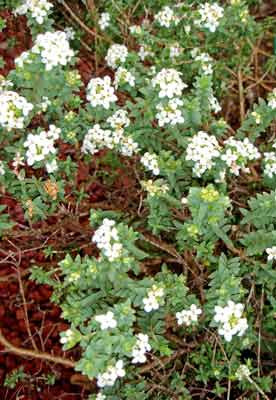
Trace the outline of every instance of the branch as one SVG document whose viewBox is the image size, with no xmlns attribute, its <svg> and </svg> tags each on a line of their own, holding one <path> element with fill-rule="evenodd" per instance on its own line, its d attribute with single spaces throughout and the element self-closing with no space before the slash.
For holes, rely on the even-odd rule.
<svg viewBox="0 0 276 400">
<path fill-rule="evenodd" d="M 56 356 L 54 356 L 48 353 L 44 352 L 35 351 L 27 349 L 21 348 L 15 346 L 6 339 L 0 328 L 0 343 L 9 351 L 17 355 L 24 357 L 24 356 L 33 358 L 37 358 L 45 361 L 49 361 L 54 363 L 61 364 L 67 367 L 74 368 L 75 368 L 76 363 L 75 362 L 62 357 Z"/>
</svg>

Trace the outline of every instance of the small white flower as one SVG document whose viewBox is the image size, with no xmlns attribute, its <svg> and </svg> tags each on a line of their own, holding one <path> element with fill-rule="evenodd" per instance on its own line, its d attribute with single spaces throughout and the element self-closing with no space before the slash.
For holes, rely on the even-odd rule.
<svg viewBox="0 0 276 400">
<path fill-rule="evenodd" d="M 236 378 L 241 381 L 250 377 L 251 372 L 247 366 L 248 365 L 241 364 L 243 365 L 240 365 L 235 374 Z"/>
<path fill-rule="evenodd" d="M 169 100 L 167 104 L 163 104 L 161 103 L 156 106 L 157 110 L 159 111 L 156 115 L 156 117 L 158 121 L 158 125 L 162 128 L 165 124 L 169 124 L 173 126 L 179 123 L 183 123 L 184 121 L 181 110 L 177 107 L 181 107 L 183 105 L 183 101 L 177 98 L 174 98 Z"/>
<path fill-rule="evenodd" d="M 120 143 L 120 149 L 121 153 L 125 156 L 131 156 L 139 151 L 139 147 L 138 143 L 134 142 L 132 138 L 130 137 L 123 137 Z"/>
<path fill-rule="evenodd" d="M 74 333 L 73 332 L 70 328 L 62 333 L 65 335 L 60 338 L 60 342 L 61 344 L 65 344 L 69 341 L 74 337 Z"/>
<path fill-rule="evenodd" d="M 95 320 L 100 323 L 102 331 L 103 330 L 110 328 L 114 328 L 117 326 L 117 322 L 114 318 L 114 316 L 113 312 L 109 311 L 105 314 L 95 316 Z"/>
<path fill-rule="evenodd" d="M 75 38 L 76 34 L 76 33 L 72 27 L 66 27 L 64 30 L 65 33 L 68 40 L 73 40 Z"/>
<path fill-rule="evenodd" d="M 206 75 L 211 75 L 213 72 L 213 58 L 207 53 L 202 52 L 201 54 L 198 48 L 194 48 L 191 52 L 191 55 L 195 60 L 196 61 L 200 63 L 200 66 L 203 74 Z"/>
<path fill-rule="evenodd" d="M 194 174 L 199 177 L 203 175 L 206 171 L 211 169 L 214 165 L 214 159 L 219 158 L 221 149 L 217 140 L 215 136 L 210 135 L 203 131 L 199 131 L 196 135 L 192 137 L 186 151 L 186 161 L 192 160 L 194 164 L 193 169 Z"/>
<path fill-rule="evenodd" d="M 151 289 L 150 289 L 148 293 L 148 297 L 142 299 L 144 306 L 144 311 L 149 312 L 159 309 L 160 305 L 160 301 L 164 296 L 164 289 L 155 285 L 153 285 Z"/>
<path fill-rule="evenodd" d="M 125 375 L 125 371 L 123 367 L 124 365 L 122 360 L 118 360 L 115 366 L 109 366 L 106 371 L 102 374 L 97 375 L 97 385 L 100 387 L 113 386 L 117 379 L 117 378 L 126 376 Z"/>
<path fill-rule="evenodd" d="M 2 161 L 0 159 L 0 176 L 3 176 L 5 173 L 4 165 Z"/>
<path fill-rule="evenodd" d="M 43 112 L 46 112 L 47 108 L 51 105 L 51 102 L 48 97 L 44 96 L 42 97 L 42 101 L 39 106 Z"/>
<path fill-rule="evenodd" d="M 203 311 L 194 304 L 192 304 L 188 310 L 182 310 L 181 312 L 177 312 L 176 315 L 178 325 L 182 325 L 183 324 L 187 326 L 189 326 L 193 323 L 195 323 L 198 321 L 198 317 L 202 312 Z"/>
<path fill-rule="evenodd" d="M 74 53 L 70 46 L 68 39 L 64 31 L 60 31 L 50 32 L 51 31 L 45 33 L 37 35 L 34 45 L 30 51 L 32 53 L 40 55 L 42 63 L 44 63 L 47 71 L 51 70 L 58 65 L 62 66 L 66 66 L 70 62 L 74 55 Z"/>
<path fill-rule="evenodd" d="M 111 80 L 109 76 L 105 76 L 104 78 L 92 78 L 88 84 L 87 89 L 87 98 L 90 103 L 93 107 L 102 106 L 106 109 L 109 109 L 111 103 L 116 102 L 117 98 L 114 92 L 114 89 L 111 84 Z"/>
<path fill-rule="evenodd" d="M 186 34 L 187 34 L 188 36 L 191 31 L 191 26 L 189 25 L 185 25 L 184 28 Z"/>
<path fill-rule="evenodd" d="M 176 44 L 170 46 L 170 57 L 172 58 L 176 58 L 180 56 L 182 52 L 183 49 L 182 49 L 178 43 L 174 43 Z"/>
<path fill-rule="evenodd" d="M 116 89 L 121 85 L 126 83 L 133 87 L 135 86 L 135 76 L 125 68 L 123 67 L 119 67 L 115 73 L 114 84 L 114 85 Z"/>
<path fill-rule="evenodd" d="M 218 333 L 223 336 L 226 341 L 230 342 L 234 335 L 242 336 L 244 334 L 248 327 L 247 319 L 242 317 L 244 309 L 244 306 L 240 303 L 237 304 L 230 300 L 228 300 L 226 307 L 216 306 L 215 309 L 214 321 L 219 324 Z"/>
<path fill-rule="evenodd" d="M 48 173 L 52 173 L 54 172 L 58 169 L 58 165 L 56 159 L 53 159 L 53 160 L 46 163 L 45 166 Z"/>
<path fill-rule="evenodd" d="M 230 172 L 238 176 L 241 170 L 246 171 L 246 165 L 248 161 L 256 160 L 261 157 L 261 155 L 256 147 L 246 138 L 243 141 L 237 140 L 231 137 L 224 142 L 226 151 L 221 157 L 222 160 L 225 161 L 227 166 L 230 167 Z"/>
<path fill-rule="evenodd" d="M 38 24 L 42 25 L 45 19 L 48 15 L 50 10 L 53 6 L 53 4 L 52 4 L 46 0 L 23 0 L 23 4 L 18 7 L 14 10 L 14 14 L 17 15 L 25 15 L 28 13 L 32 14 L 31 15 L 33 19 L 34 18 Z"/>
<path fill-rule="evenodd" d="M 54 143 L 56 139 L 58 139 L 61 130 L 53 125 L 50 126 L 48 131 L 43 131 L 38 134 L 29 134 L 24 144 L 27 149 L 26 156 L 27 160 L 27 164 L 31 166 L 36 162 L 47 160 L 48 157 L 56 153 L 56 148 L 55 150 Z M 57 169 L 57 165 L 56 160 L 48 161 L 46 165 L 47 171 L 50 173 Z"/>
<path fill-rule="evenodd" d="M 211 4 L 207 3 L 200 5 L 199 9 L 198 11 L 200 15 L 200 19 L 196 21 L 195 20 L 195 24 L 205 28 L 209 30 L 211 32 L 215 32 L 217 28 L 219 25 L 219 21 L 223 16 L 223 8 L 221 7 L 216 3 Z"/>
<path fill-rule="evenodd" d="M 128 54 L 128 50 L 126 46 L 118 44 L 113 44 L 108 50 L 107 54 L 105 58 L 107 62 L 107 65 L 112 68 L 115 69 L 121 64 L 125 62 Z"/>
<path fill-rule="evenodd" d="M 33 105 L 27 101 L 24 97 L 13 91 L 5 90 L 4 91 L 0 90 L 0 125 L 10 131 L 13 129 L 23 129 L 25 120 L 28 116 L 33 108 Z"/>
<path fill-rule="evenodd" d="M 214 112 L 215 113 L 216 113 L 220 112 L 222 108 L 221 107 L 216 97 L 215 96 L 211 96 L 209 99 L 210 104 L 211 108 Z"/>
<path fill-rule="evenodd" d="M 142 29 L 140 25 L 133 25 L 129 27 L 130 33 L 134 35 L 140 35 L 142 31 Z"/>
<path fill-rule="evenodd" d="M 109 123 L 111 127 L 117 131 L 125 130 L 124 129 L 124 128 L 129 126 L 130 122 L 130 120 L 127 115 L 128 115 L 127 111 L 122 109 L 118 109 L 113 115 L 107 119 L 107 123 Z"/>
<path fill-rule="evenodd" d="M 148 341 L 149 340 L 148 335 L 140 333 L 137 336 L 137 341 L 135 345 L 132 350 L 132 358 L 133 356 L 132 362 L 133 364 L 146 362 L 146 352 L 150 351 L 151 347 Z"/>
<path fill-rule="evenodd" d="M 160 98 L 167 97 L 171 99 L 176 96 L 181 96 L 183 89 L 188 86 L 182 81 L 181 76 L 182 74 L 176 70 L 172 68 L 163 68 L 152 80 L 153 87 L 159 86 L 160 90 L 159 95 Z"/>
<path fill-rule="evenodd" d="M 273 175 L 276 175 L 276 154 L 273 152 L 265 152 L 264 155 L 264 175 L 267 175 L 269 178 L 273 178 Z"/>
<path fill-rule="evenodd" d="M 268 95 L 268 106 L 273 109 L 276 109 L 276 88 L 274 88 L 272 92 Z"/>
<path fill-rule="evenodd" d="M 110 24 L 110 14 L 106 12 L 100 14 L 100 17 L 98 22 L 101 30 L 104 31 Z"/>
<path fill-rule="evenodd" d="M 117 228 L 115 226 L 115 221 L 105 218 L 102 223 L 102 224 L 95 232 L 92 238 L 92 240 L 102 252 L 109 260 L 109 261 L 113 261 L 117 259 L 121 256 L 123 248 L 122 244 L 119 241 L 119 237 Z"/>
<path fill-rule="evenodd" d="M 254 118 L 257 125 L 259 125 L 261 122 L 261 115 L 258 113 L 254 111 L 254 112 L 251 113 L 251 114 Z"/>
<path fill-rule="evenodd" d="M 106 397 L 103 393 L 99 392 L 98 394 L 97 392 L 96 400 L 105 400 L 106 398 Z"/>
<path fill-rule="evenodd" d="M 155 175 L 159 175 L 160 171 L 158 163 L 158 159 L 156 155 L 148 152 L 146 152 L 141 158 L 141 163 L 149 170 Z"/>
<path fill-rule="evenodd" d="M 188 204 L 188 200 L 187 197 L 183 197 L 181 198 L 181 202 L 183 205 L 187 205 Z"/>
<path fill-rule="evenodd" d="M 103 129 L 101 128 L 99 124 L 95 124 L 87 133 L 84 138 L 83 144 L 82 147 L 82 151 L 85 153 L 95 154 L 96 153 L 101 149 L 106 147 L 110 149 L 113 149 L 115 143 L 113 135 L 111 130 Z"/>
<path fill-rule="evenodd" d="M 154 182 L 153 180 L 149 179 L 149 180 L 141 182 L 143 188 L 148 192 L 149 196 L 160 196 L 168 192 L 169 190 L 169 186 L 163 183 L 163 181 L 159 180 Z"/>
<path fill-rule="evenodd" d="M 268 255 L 268 261 L 271 261 L 276 260 L 276 246 L 272 246 L 274 247 L 268 248 L 267 247 L 266 252 Z"/>
<path fill-rule="evenodd" d="M 167 6 L 165 6 L 155 15 L 155 19 L 160 26 L 163 26 L 169 28 L 172 24 L 177 25 L 179 22 L 179 18 L 176 16 L 171 8 Z"/>
<path fill-rule="evenodd" d="M 142 61 L 144 61 L 146 57 L 153 56 L 154 56 L 154 54 L 151 50 L 151 49 L 149 45 L 144 45 L 142 46 L 141 46 L 139 50 L 138 55 Z"/>
</svg>

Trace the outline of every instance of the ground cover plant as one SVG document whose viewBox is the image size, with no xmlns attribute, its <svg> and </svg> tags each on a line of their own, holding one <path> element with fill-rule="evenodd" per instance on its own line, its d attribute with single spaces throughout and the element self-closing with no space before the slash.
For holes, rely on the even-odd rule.
<svg viewBox="0 0 276 400">
<path fill-rule="evenodd" d="M 275 399 L 275 322 L 276 198 L 276 7 L 271 1 L 180 1 L 146 0 L 88 1 L 9 0 L 0 2 L 0 74 L 0 363 L 1 399 L 87 399 L 91 400 L 152 399 Z"/>
</svg>

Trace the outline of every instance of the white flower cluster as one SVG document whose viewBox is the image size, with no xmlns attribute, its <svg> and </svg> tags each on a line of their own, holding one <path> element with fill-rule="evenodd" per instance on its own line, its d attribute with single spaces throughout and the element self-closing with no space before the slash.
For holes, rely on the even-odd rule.
<svg viewBox="0 0 276 400">
<path fill-rule="evenodd" d="M 109 328 L 114 328 L 117 326 L 117 322 L 114 318 L 114 313 L 110 311 L 109 311 L 105 314 L 95 316 L 95 320 L 100 323 L 101 327 L 101 330 L 105 330 Z"/>
<path fill-rule="evenodd" d="M 132 140 L 132 138 L 124 136 L 124 129 L 129 125 L 130 121 L 125 110 L 119 108 L 112 116 L 107 119 L 107 123 L 114 129 L 112 130 L 106 129 L 102 129 L 99 124 L 94 125 L 93 128 L 88 131 L 84 138 L 82 149 L 83 152 L 93 154 L 97 153 L 101 149 L 106 148 L 112 149 L 116 146 L 117 148 L 123 155 L 130 156 L 137 152 L 139 148 L 138 144 Z"/>
<path fill-rule="evenodd" d="M 127 111 L 122 109 L 118 109 L 113 115 L 107 119 L 107 123 L 109 123 L 112 128 L 115 129 L 116 132 L 123 132 L 125 127 L 128 127 L 130 123 L 130 119 L 127 116 Z"/>
<path fill-rule="evenodd" d="M 22 5 L 21 5 L 15 9 L 14 14 L 17 15 L 26 15 L 29 11 L 31 15 L 33 19 L 35 19 L 37 23 L 41 25 L 43 23 L 49 12 L 49 10 L 54 6 L 49 1 L 45 0 L 24 0 Z"/>
<path fill-rule="evenodd" d="M 118 44 L 114 44 L 110 46 L 110 47 L 105 58 L 106 61 L 108 66 L 114 69 L 116 69 L 119 65 L 120 64 L 125 62 L 128 54 L 128 50 L 126 46 Z"/>
<path fill-rule="evenodd" d="M 110 24 L 110 14 L 106 12 L 104 12 L 100 14 L 100 17 L 98 22 L 101 30 L 104 31 Z"/>
<path fill-rule="evenodd" d="M 24 97 L 13 91 L 0 91 L 0 125 L 5 128 L 9 131 L 13 129 L 22 129 L 24 126 L 24 119 L 28 116 L 30 112 L 33 108 L 33 105 L 27 101 Z"/>
<path fill-rule="evenodd" d="M 237 304 L 230 300 L 228 300 L 226 307 L 216 306 L 215 311 L 214 321 L 219 323 L 218 333 L 223 336 L 227 342 L 231 341 L 234 335 L 242 336 L 244 334 L 248 327 L 247 319 L 242 317 L 243 316 L 244 306 L 240 303 Z"/>
<path fill-rule="evenodd" d="M 125 371 L 123 367 L 124 365 L 122 360 L 118 360 L 115 365 L 116 366 L 109 366 L 105 372 L 97 376 L 97 385 L 102 388 L 108 386 L 113 386 L 118 378 L 126 376 L 125 375 Z"/>
<path fill-rule="evenodd" d="M 107 119 L 107 121 L 115 131 L 114 130 L 113 137 L 114 143 L 119 145 L 119 150 L 123 155 L 127 156 L 131 156 L 135 153 L 139 151 L 139 147 L 137 143 L 133 141 L 131 137 L 124 136 L 124 128 L 128 127 L 130 123 L 130 119 L 127 116 L 127 111 L 122 109 L 118 109 L 112 116 Z"/>
<path fill-rule="evenodd" d="M 82 148 L 82 152 L 87 153 L 94 154 L 98 152 L 100 150 L 106 147 L 110 149 L 114 149 L 114 138 L 113 134 L 111 130 L 103 129 L 101 128 L 99 124 L 95 124 L 87 133 L 84 138 Z"/>
<path fill-rule="evenodd" d="M 147 169 L 153 173 L 154 175 L 158 175 L 160 172 L 159 166 L 158 163 L 158 159 L 156 155 L 148 152 L 146 152 L 141 158 L 141 162 L 145 167 Z"/>
<path fill-rule="evenodd" d="M 135 85 L 135 76 L 125 68 L 123 67 L 119 67 L 117 71 L 115 72 L 114 83 L 115 88 L 118 89 L 118 87 L 122 84 L 128 83 L 131 87 L 134 87 Z"/>
<path fill-rule="evenodd" d="M 222 108 L 221 107 L 217 99 L 213 94 L 209 99 L 210 106 L 212 110 L 213 110 L 215 114 L 216 113 L 220 112 Z"/>
<path fill-rule="evenodd" d="M 181 77 L 182 73 L 181 73 L 176 70 L 172 68 L 163 68 L 152 80 L 153 87 L 160 86 L 159 98 L 167 97 L 172 98 L 175 96 L 182 96 L 182 90 L 188 86 L 182 81 Z"/>
<path fill-rule="evenodd" d="M 155 310 L 159 309 L 161 300 L 164 296 L 164 289 L 155 285 L 154 284 L 150 290 L 149 289 L 148 296 L 145 298 L 143 298 L 144 310 L 146 312 L 152 312 L 150 311 Z"/>
<path fill-rule="evenodd" d="M 65 335 L 60 338 L 60 342 L 61 344 L 65 344 L 69 341 L 73 339 L 74 335 L 73 331 L 70 329 L 67 330 L 62 333 Z"/>
<path fill-rule="evenodd" d="M 106 397 L 103 393 L 99 392 L 98 394 L 97 392 L 96 399 L 97 400 L 105 400 L 106 398 Z"/>
<path fill-rule="evenodd" d="M 209 30 L 211 32 L 215 32 L 219 24 L 219 20 L 223 17 L 223 8 L 221 7 L 216 3 L 210 4 L 211 3 L 207 3 L 200 5 L 200 6 L 198 11 L 200 15 L 200 19 L 196 21 L 195 20 L 195 24 L 205 28 Z"/>
<path fill-rule="evenodd" d="M 42 34 L 38 34 L 35 40 L 34 46 L 30 51 L 36 54 L 40 54 L 42 62 L 44 63 L 47 71 L 51 70 L 55 67 L 59 65 L 64 66 L 68 64 L 74 55 L 73 51 L 70 47 L 70 45 L 65 32 L 61 31 L 56 31 L 54 32 L 47 32 Z"/>
<path fill-rule="evenodd" d="M 114 89 L 111 84 L 111 79 L 108 75 L 103 78 L 92 78 L 87 86 L 87 98 L 90 103 L 93 107 L 102 106 L 106 109 L 109 109 L 111 103 L 116 102 L 117 98 L 114 92 Z"/>
<path fill-rule="evenodd" d="M 249 378 L 251 373 L 250 370 L 247 365 L 243 364 L 241 364 L 237 370 L 235 374 L 235 376 L 238 380 L 243 381 L 241 380 L 247 379 Z"/>
<path fill-rule="evenodd" d="M 47 96 L 43 96 L 42 98 L 42 102 L 39 105 L 39 106 L 43 112 L 47 112 L 46 111 L 51 104 L 51 102 Z"/>
<path fill-rule="evenodd" d="M 198 317 L 202 312 L 203 311 L 194 304 L 192 304 L 188 310 L 185 310 L 185 309 L 180 312 L 177 312 L 176 315 L 178 325 L 182 325 L 183 324 L 187 326 L 189 326 L 193 323 L 195 323 L 198 321 Z"/>
<path fill-rule="evenodd" d="M 268 248 L 267 247 L 266 252 L 268 255 L 268 261 L 271 261 L 276 260 L 276 246 L 272 246 L 274 247 Z"/>
<path fill-rule="evenodd" d="M 149 196 L 160 196 L 168 192 L 169 190 L 169 186 L 163 183 L 163 181 L 160 182 L 160 180 L 154 182 L 152 179 L 145 181 L 141 181 L 141 184 L 143 188 L 144 189 L 148 192 Z"/>
<path fill-rule="evenodd" d="M 162 26 L 169 28 L 172 24 L 177 25 L 179 22 L 179 18 L 175 15 L 173 11 L 169 6 L 165 6 L 154 16 L 155 20 Z"/>
<path fill-rule="evenodd" d="M 119 240 L 118 230 L 115 226 L 115 221 L 105 218 L 102 223 L 102 224 L 95 232 L 92 238 L 92 240 L 102 252 L 109 260 L 109 261 L 113 261 L 121 256 L 122 250 L 122 245 Z"/>
<path fill-rule="evenodd" d="M 135 345 L 132 350 L 132 358 L 133 356 L 132 362 L 133 364 L 146 362 L 146 357 L 145 353 L 151 350 L 151 347 L 148 341 L 149 339 L 148 335 L 140 333 L 136 335 L 137 339 L 137 341 Z"/>
<path fill-rule="evenodd" d="M 267 175 L 268 177 L 273 178 L 273 175 L 276 175 L 276 153 L 274 152 L 265 152 L 264 155 L 264 175 Z"/>
<path fill-rule="evenodd" d="M 58 139 L 61 131 L 62 130 L 54 125 L 50 125 L 49 130 L 47 131 L 42 131 L 38 134 L 28 134 L 26 142 L 25 140 L 24 145 L 27 149 L 26 156 L 27 160 L 27 164 L 31 166 L 36 162 L 44 161 L 49 155 L 57 153 L 53 143 Z M 46 164 L 46 168 L 49 173 L 53 172 L 57 167 L 55 160 L 54 159 L 54 163 L 50 162 Z"/>
<path fill-rule="evenodd" d="M 189 160 L 194 162 L 193 170 L 194 174 L 198 177 L 202 176 L 205 171 L 211 169 L 214 165 L 214 159 L 220 156 L 220 147 L 218 142 L 215 136 L 210 135 L 203 131 L 199 131 L 196 135 L 191 138 L 188 146 L 187 147 L 186 160 L 189 161 Z"/>
<path fill-rule="evenodd" d="M 238 176 L 241 170 L 248 173 L 248 169 L 246 168 L 246 164 L 250 159 L 250 161 L 255 160 L 261 157 L 261 155 L 256 147 L 246 138 L 243 141 L 237 140 L 231 137 L 224 142 L 226 151 L 221 157 L 222 160 L 226 162 L 227 166 L 230 167 L 230 172 Z"/>
<path fill-rule="evenodd" d="M 200 66 L 203 74 L 206 75 L 211 75 L 213 72 L 213 58 L 207 53 L 201 53 L 199 49 L 196 47 L 191 51 L 191 55 L 194 60 L 200 63 Z"/>
<path fill-rule="evenodd" d="M 159 103 L 156 107 L 159 112 L 155 115 L 158 121 L 158 126 L 162 127 L 166 124 L 175 125 L 179 123 L 183 123 L 184 121 L 181 110 L 177 107 L 181 107 L 183 105 L 183 101 L 177 98 L 172 98 L 174 99 L 170 99 L 166 105 Z"/>
<path fill-rule="evenodd" d="M 272 92 L 268 95 L 268 106 L 273 109 L 276 109 L 276 88 L 274 88 Z"/>
<path fill-rule="evenodd" d="M 123 137 L 120 143 L 120 149 L 121 153 L 125 156 L 131 156 L 139 151 L 139 145 L 130 137 Z"/>
</svg>

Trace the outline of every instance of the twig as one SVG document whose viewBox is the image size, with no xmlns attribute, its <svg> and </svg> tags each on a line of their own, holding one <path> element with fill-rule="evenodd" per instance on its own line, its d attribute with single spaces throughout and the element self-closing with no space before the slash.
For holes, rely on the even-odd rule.
<svg viewBox="0 0 276 400">
<path fill-rule="evenodd" d="M 6 339 L 0 328 L 0 343 L 9 351 L 17 355 L 22 356 L 41 359 L 47 361 L 53 362 L 59 364 L 72 368 L 75 368 L 76 363 L 72 361 L 58 356 L 54 356 L 48 353 L 30 350 L 28 349 L 18 348 L 20 347 L 15 346 Z"/>
<path fill-rule="evenodd" d="M 242 123 L 245 117 L 245 113 L 244 96 L 243 79 L 242 74 L 241 67 L 239 67 L 238 74 L 238 83 L 239 91 L 240 109 L 240 122 Z"/>
<path fill-rule="evenodd" d="M 142 374 L 146 373 L 157 367 L 161 368 L 160 365 L 163 367 L 165 365 L 187 353 L 187 348 L 178 350 L 174 353 L 171 356 L 160 359 L 158 359 L 154 361 L 149 364 L 145 365 L 144 367 L 140 368 L 139 373 Z"/>
<path fill-rule="evenodd" d="M 33 347 L 38 352 L 38 348 L 33 337 L 30 327 L 27 307 L 25 294 L 22 280 L 20 268 L 21 260 L 21 249 L 19 248 L 13 243 L 9 240 L 8 239 L 8 243 L 9 243 L 17 250 L 18 254 L 18 261 L 14 263 L 14 267 L 16 271 L 19 287 L 20 294 L 22 298 L 24 315 L 24 319 L 28 335 Z"/>
<path fill-rule="evenodd" d="M 263 397 L 266 400 L 270 400 L 269 398 L 264 392 L 261 388 L 252 378 L 248 376 L 247 378 L 246 376 L 247 379 L 256 389 Z"/>
</svg>

